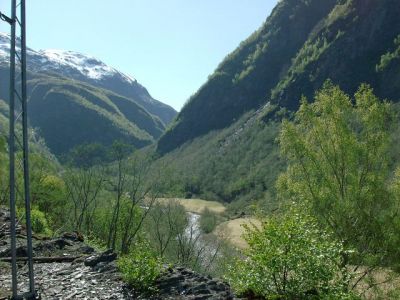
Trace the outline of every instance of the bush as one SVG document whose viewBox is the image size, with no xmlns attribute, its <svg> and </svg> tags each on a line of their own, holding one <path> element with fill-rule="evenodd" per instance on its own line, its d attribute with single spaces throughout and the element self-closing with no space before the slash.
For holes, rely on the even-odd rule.
<svg viewBox="0 0 400 300">
<path fill-rule="evenodd" d="M 133 249 L 135 249 L 126 256 L 121 257 L 118 261 L 118 266 L 122 274 L 124 280 L 137 291 L 144 292 L 152 292 L 155 290 L 154 283 L 162 271 L 162 264 L 160 260 L 150 249 L 150 245 L 144 242 L 134 244 Z"/>
<path fill-rule="evenodd" d="M 210 233 L 214 230 L 217 225 L 218 221 L 218 218 L 216 214 L 211 211 L 207 208 L 206 207 L 200 217 L 200 223 L 199 221 L 200 228 L 203 233 Z"/>
<path fill-rule="evenodd" d="M 52 232 L 48 224 L 48 220 L 46 218 L 44 213 L 38 209 L 34 207 L 31 210 L 31 225 L 32 231 L 38 234 L 50 235 L 53 233 Z M 19 220 L 25 223 L 26 221 L 25 215 L 26 216 L 24 207 L 23 209 L 17 208 L 17 216 Z"/>
<path fill-rule="evenodd" d="M 264 223 L 261 229 L 246 227 L 245 238 L 250 247 L 245 251 L 246 259 L 241 258 L 236 260 L 229 268 L 227 279 L 238 293 L 242 295 L 251 295 L 257 297 L 287 299 L 343 299 L 352 298 L 347 292 L 347 284 L 349 279 L 343 266 L 342 255 L 343 249 L 341 244 L 332 240 L 328 234 L 318 229 L 314 218 L 292 212 L 282 218 L 272 217 Z"/>
<path fill-rule="evenodd" d="M 32 230 L 37 233 L 46 234 L 44 235 L 49 235 L 51 234 L 51 230 L 48 224 L 48 222 L 43 212 L 37 209 L 32 209 L 31 212 L 31 218 Z"/>
</svg>

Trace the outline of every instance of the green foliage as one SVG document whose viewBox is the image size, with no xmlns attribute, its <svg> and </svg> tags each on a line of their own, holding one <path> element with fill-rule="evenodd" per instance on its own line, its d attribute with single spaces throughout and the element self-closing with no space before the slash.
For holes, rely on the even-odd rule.
<svg viewBox="0 0 400 300">
<path fill-rule="evenodd" d="M 154 282 L 161 273 L 162 271 L 162 265 L 159 259 L 151 250 L 149 246 L 146 242 L 137 242 L 129 254 L 118 259 L 118 266 L 122 274 L 124 280 L 137 291 L 151 292 L 154 291 Z"/>
<path fill-rule="evenodd" d="M 179 114 L 173 126 L 160 138 L 157 148 L 159 153 L 164 154 L 208 133 L 225 128 L 236 122 L 245 113 L 253 109 L 257 109 L 269 101 L 276 105 L 282 106 L 294 111 L 299 107 L 299 100 L 302 95 L 311 98 L 316 90 L 321 88 L 326 79 L 330 78 L 340 85 L 347 93 L 353 93 L 361 83 L 366 82 L 372 85 L 380 97 L 398 101 L 400 86 L 399 68 L 400 64 L 399 36 L 400 18 L 400 8 L 390 0 L 378 1 L 372 10 L 357 1 L 317 0 L 301 1 L 283 0 L 278 3 L 266 22 L 221 63 L 205 84 L 188 101 Z"/>
<path fill-rule="evenodd" d="M 218 217 L 216 213 L 214 213 L 207 208 L 205 208 L 200 217 L 199 224 L 200 228 L 203 233 L 211 233 L 215 228 L 218 224 Z"/>
<path fill-rule="evenodd" d="M 157 160 L 153 166 L 166 165 L 174 176 L 169 176 L 170 182 L 170 197 L 179 196 L 221 201 L 228 203 L 234 203 L 231 208 L 228 208 L 231 213 L 236 214 L 244 210 L 251 204 L 257 203 L 264 211 L 270 211 L 276 208 L 276 203 L 274 199 L 275 190 L 274 186 L 279 173 L 284 170 L 285 162 L 280 158 L 278 146 L 276 141 L 280 128 L 280 123 L 272 121 L 264 122 L 262 113 L 252 112 L 245 115 L 235 124 L 220 131 L 214 131 L 187 144 L 178 149 L 167 154 Z"/>
<path fill-rule="evenodd" d="M 125 158 L 129 155 L 134 151 L 134 146 L 127 144 L 120 140 L 114 140 L 111 145 L 107 147 L 99 143 L 87 143 L 81 144 L 71 149 L 68 154 L 67 154 L 62 157 L 62 161 L 70 166 L 83 169 L 87 169 L 95 166 L 96 165 L 105 165 L 117 159 L 121 156 Z"/>
<path fill-rule="evenodd" d="M 49 235 L 51 234 L 51 230 L 50 228 L 47 220 L 44 213 L 37 209 L 32 209 L 31 212 L 31 218 L 32 230 L 37 233 L 46 234 L 44 235 Z"/>
<path fill-rule="evenodd" d="M 66 214 L 66 187 L 63 179 L 57 175 L 57 168 L 53 162 L 43 155 L 36 153 L 30 154 L 30 170 L 31 168 L 30 176 L 31 198 L 32 205 L 36 206 L 39 210 L 45 214 L 46 218 L 49 222 L 52 229 L 55 229 L 63 226 L 67 217 Z"/>
<path fill-rule="evenodd" d="M 332 231 L 337 239 L 343 241 L 346 247 L 355 248 L 356 252 L 351 258 L 352 263 L 362 262 L 369 265 L 381 264 L 398 254 L 398 243 L 394 241 L 398 231 L 395 222 L 399 204 L 398 196 L 392 193 L 388 184 L 392 176 L 388 168 L 389 129 L 392 121 L 391 106 L 385 102 L 380 102 L 368 86 L 362 85 L 355 95 L 354 103 L 339 87 L 327 82 L 322 90 L 316 94 L 315 102 L 310 104 L 303 100 L 294 122 L 285 121 L 281 129 L 280 142 L 282 154 L 289 160 L 288 170 L 277 180 L 281 199 L 308 204 L 311 214 L 316 216 L 321 223 Z"/>
<path fill-rule="evenodd" d="M 164 154 L 182 145 L 186 142 L 215 130 L 229 126 L 239 119 L 243 114 L 253 109 L 257 109 L 269 99 L 271 91 L 287 73 L 292 64 L 292 60 L 307 41 L 312 30 L 336 5 L 337 0 L 325 0 L 322 4 L 319 0 L 301 1 L 290 1 L 286 0 L 278 3 L 276 7 L 261 28 L 254 33 L 246 40 L 232 53 L 228 55 L 206 82 L 189 100 L 179 114 L 172 127 L 160 139 L 158 143 L 158 151 Z M 306 61 L 314 61 L 319 58 L 325 47 L 330 44 L 322 37 L 319 42 L 314 44 L 314 48 L 307 52 L 312 59 Z"/>
<path fill-rule="evenodd" d="M 183 234 L 188 224 L 187 214 L 183 206 L 176 202 L 172 201 L 166 204 L 157 203 L 151 208 L 144 227 L 145 232 L 150 245 L 159 256 L 170 262 L 178 262 L 177 253 L 177 249 L 178 245 L 177 236 Z"/>
<path fill-rule="evenodd" d="M 398 60 L 396 61 L 400 60 L 400 35 L 398 35 L 394 41 L 394 46 L 395 44 L 396 49 L 391 52 L 387 52 L 387 53 L 381 56 L 380 63 L 376 66 L 376 70 L 377 72 L 381 72 L 385 70 L 393 61 Z"/>
<path fill-rule="evenodd" d="M 63 159 L 66 163 L 75 167 L 86 169 L 98 164 L 104 164 L 111 161 L 110 160 L 109 152 L 108 148 L 101 144 L 97 143 L 90 144 L 82 144 L 75 147 L 71 149 L 67 155 Z"/>
<path fill-rule="evenodd" d="M 77 146 L 84 144 L 98 143 L 107 147 L 111 145 L 114 140 L 122 140 L 139 148 L 149 144 L 161 135 L 165 128 L 164 124 L 132 99 L 123 97 L 109 91 L 76 81 L 41 75 L 29 81 L 29 86 L 33 88 L 30 97 L 30 124 L 39 129 L 49 148 L 57 155 L 64 155 Z"/>
<path fill-rule="evenodd" d="M 260 296 L 271 299 L 352 299 L 347 292 L 348 276 L 343 268 L 343 263 L 341 254 L 344 250 L 342 244 L 334 241 L 328 233 L 320 230 L 315 219 L 300 213 L 291 212 L 281 217 L 271 217 L 264 222 L 261 229 L 246 226 L 245 238 L 250 247 L 245 252 L 246 259 L 239 258 L 231 265 L 228 279 L 236 291 L 242 295 Z"/>
<path fill-rule="evenodd" d="M 51 230 L 47 219 L 44 213 L 38 209 L 34 207 L 32 208 L 31 209 L 31 224 L 33 232 L 44 235 L 49 236 L 52 234 L 52 230 Z M 25 209 L 21 209 L 17 208 L 17 216 L 19 220 L 25 223 L 26 218 L 25 217 Z"/>
</svg>

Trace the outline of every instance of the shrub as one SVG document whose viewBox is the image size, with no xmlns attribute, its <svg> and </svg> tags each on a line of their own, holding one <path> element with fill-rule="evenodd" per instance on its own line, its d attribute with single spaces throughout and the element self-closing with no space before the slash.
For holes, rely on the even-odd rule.
<svg viewBox="0 0 400 300">
<path fill-rule="evenodd" d="M 38 234 L 50 235 L 53 233 L 52 232 L 48 224 L 48 220 L 46 218 L 44 213 L 38 209 L 34 207 L 31 210 L 31 225 L 32 231 Z M 25 215 L 25 209 L 21 209 L 17 208 L 17 216 L 19 220 L 25 223 L 26 222 Z"/>
<path fill-rule="evenodd" d="M 214 230 L 217 225 L 218 221 L 218 218 L 216 214 L 211 211 L 207 208 L 206 207 L 200 217 L 200 223 L 199 221 L 200 228 L 203 233 L 210 233 Z"/>
<path fill-rule="evenodd" d="M 311 217 L 292 212 L 282 218 L 272 217 L 264 223 L 261 229 L 246 227 L 245 238 L 250 247 L 245 251 L 246 259 L 236 259 L 229 269 L 227 278 L 237 292 L 242 295 L 251 295 L 257 297 L 288 299 L 343 299 L 352 298 L 347 292 L 347 284 L 349 279 L 343 266 L 342 255 L 343 249 L 341 244 L 331 240 L 330 235 L 318 229 L 315 220 Z"/>
<path fill-rule="evenodd" d="M 51 230 L 48 224 L 48 222 L 43 212 L 37 209 L 32 209 L 31 212 L 31 219 L 32 229 L 34 232 L 49 235 L 51 234 Z"/>
<path fill-rule="evenodd" d="M 152 292 L 155 290 L 154 283 L 155 279 L 159 276 L 162 270 L 162 265 L 160 259 L 152 252 L 148 243 L 142 242 L 134 244 L 132 251 L 127 255 L 122 257 L 118 260 L 118 266 L 122 274 L 124 280 L 137 291 L 144 292 Z"/>
</svg>

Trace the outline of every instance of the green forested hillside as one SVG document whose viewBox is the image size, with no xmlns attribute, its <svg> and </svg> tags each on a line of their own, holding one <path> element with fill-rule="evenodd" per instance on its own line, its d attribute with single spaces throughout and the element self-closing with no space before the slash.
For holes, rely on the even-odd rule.
<svg viewBox="0 0 400 300">
<path fill-rule="evenodd" d="M 150 113 L 133 99 L 122 96 L 110 91 L 76 80 L 70 79 L 54 74 L 39 73 L 35 74 L 29 73 L 28 79 L 28 97 L 29 119 L 30 125 L 37 130 L 53 153 L 57 155 L 61 155 L 78 145 L 85 143 L 100 143 L 108 147 L 116 140 L 121 140 L 138 148 L 154 142 L 165 130 L 165 125 L 159 118 Z M 0 94 L 3 99 L 8 99 L 8 79 L 0 83 Z M 7 78 L 7 68 L 0 68 L 0 72 L 3 78 Z"/>
<path fill-rule="evenodd" d="M 400 10 L 399 1 L 387 0 L 380 1 L 372 0 L 355 0 L 351 1 L 339 1 L 339 3 L 310 34 L 309 38 L 294 58 L 290 68 L 285 76 L 273 90 L 271 94 L 272 101 L 280 105 L 294 109 L 298 108 L 298 102 L 293 100 L 303 94 L 309 97 L 321 87 L 326 78 L 330 78 L 348 93 L 354 93 L 362 82 L 370 84 L 381 98 L 386 98 L 396 101 L 400 100 L 399 72 L 398 58 L 396 39 L 400 32 L 400 21 L 398 17 Z"/>
<path fill-rule="evenodd" d="M 182 194 L 196 194 L 212 199 L 236 203 L 232 208 L 257 202 L 266 204 L 274 196 L 274 182 L 286 163 L 278 155 L 276 140 L 282 116 L 289 117 L 297 109 L 303 94 L 311 101 L 314 94 L 329 78 L 347 93 L 353 94 L 363 82 L 369 83 L 379 97 L 395 101 L 400 100 L 400 56 L 399 51 L 400 35 L 400 6 L 393 0 L 312 1 L 294 0 L 284 0 L 279 2 L 264 25 L 224 60 L 210 78 L 188 102 L 178 116 L 175 122 L 159 140 L 157 150 L 161 156 L 160 161 L 167 161 L 169 166 L 177 170 L 178 185 Z M 396 142 L 397 127 L 393 131 L 392 162 L 398 161 Z"/>
<path fill-rule="evenodd" d="M 279 173 L 285 168 L 285 162 L 280 157 L 276 139 L 280 129 L 280 119 L 265 121 L 265 117 L 271 111 L 272 107 L 268 107 L 264 109 L 247 113 L 236 123 L 222 130 L 214 131 L 185 144 L 178 148 L 159 158 L 156 162 L 159 166 L 166 166 L 173 175 L 171 185 L 171 196 L 196 197 L 230 203 L 229 209 L 234 213 L 252 204 L 259 204 L 262 209 L 272 210 L 276 207 L 275 196 L 275 182 Z"/>
<path fill-rule="evenodd" d="M 209 79 L 187 103 L 171 127 L 160 139 L 157 149 L 162 154 L 172 150 L 186 142 L 215 129 L 221 129 L 235 122 L 247 111 L 258 108 L 269 101 L 273 103 L 293 110 L 297 108 L 302 94 L 312 99 L 314 91 L 320 88 L 325 80 L 330 78 L 348 93 L 353 93 L 362 82 L 370 83 L 380 97 L 398 100 L 400 92 L 399 77 L 398 41 L 396 37 L 400 34 L 400 7 L 397 0 L 284 0 L 279 2 L 263 26 L 245 41 L 223 61 Z"/>
<path fill-rule="evenodd" d="M 29 81 L 31 91 L 29 100 L 30 118 L 31 126 L 37 128 L 51 150 L 57 155 L 65 153 L 72 148 L 80 144 L 97 142 L 107 146 L 111 145 L 114 140 L 122 140 L 137 147 L 141 147 L 150 143 L 156 138 L 160 136 L 164 129 L 163 123 L 156 117 L 150 114 L 143 108 L 130 99 L 118 95 L 106 90 L 99 89 L 89 85 L 64 79 L 59 79 L 48 77 L 43 77 Z"/>
</svg>

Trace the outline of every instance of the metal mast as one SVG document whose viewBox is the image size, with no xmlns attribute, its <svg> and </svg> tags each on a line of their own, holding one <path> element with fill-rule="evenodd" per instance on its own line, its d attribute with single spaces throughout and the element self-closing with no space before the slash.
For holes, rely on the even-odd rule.
<svg viewBox="0 0 400 300">
<path fill-rule="evenodd" d="M 10 199 L 10 214 L 12 277 L 12 299 L 37 299 L 37 295 L 35 289 L 33 264 L 32 249 L 32 237 L 30 207 L 29 161 L 27 112 L 26 57 L 26 11 L 25 0 L 21 0 L 17 5 L 17 0 L 11 0 L 11 17 L 6 16 L 0 12 L 0 18 L 10 24 L 11 28 L 10 63 L 10 73 L 9 106 L 10 110 L 9 119 L 9 155 Z M 29 281 L 29 291 L 19 295 L 18 290 L 16 246 L 16 164 L 19 163 L 23 167 L 23 182 L 24 192 L 23 196 L 25 203 L 27 243 L 27 258 Z M 21 123 L 22 133 L 22 138 L 19 134 L 19 122 Z M 22 152 L 22 162 L 18 159 L 19 155 L 15 155 Z M 18 39 L 17 32 L 19 28 L 20 39 Z"/>
</svg>

